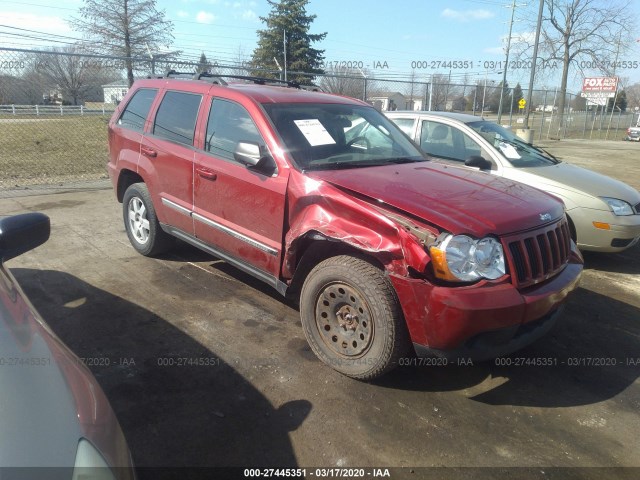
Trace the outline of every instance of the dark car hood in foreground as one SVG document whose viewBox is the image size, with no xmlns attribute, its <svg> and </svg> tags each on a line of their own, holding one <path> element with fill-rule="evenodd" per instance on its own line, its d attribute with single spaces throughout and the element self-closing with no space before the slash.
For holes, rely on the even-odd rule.
<svg viewBox="0 0 640 480">
<path fill-rule="evenodd" d="M 74 399 L 62 371 L 58 366 L 55 351 L 50 346 L 57 343 L 44 332 L 25 304 L 18 299 L 14 303 L 5 291 L 0 292 L 0 351 L 4 365 L 0 365 L 0 466 L 73 467 L 78 441 L 83 435 L 77 416 Z"/>
<path fill-rule="evenodd" d="M 79 440 L 84 437 L 91 442 L 112 466 L 130 466 L 130 456 L 124 437 L 106 397 L 95 379 L 88 369 L 49 328 L 39 317 L 25 298 L 11 275 L 0 264 L 0 374 L 0 467 L 58 467 L 35 469 L 31 478 L 71 478 Z M 123 467 L 116 472 L 124 478 L 129 478 L 131 472 Z"/>
<path fill-rule="evenodd" d="M 311 178 L 324 181 L 394 207 L 454 233 L 467 233 L 479 237 L 489 234 L 501 235 L 530 229 L 549 222 L 548 218 L 555 220 L 563 216 L 563 206 L 561 202 L 548 194 L 522 184 L 492 175 L 467 169 L 427 162 L 406 164 L 396 164 L 374 167 L 308 172 Z M 546 214 L 547 221 L 540 218 Z"/>
</svg>

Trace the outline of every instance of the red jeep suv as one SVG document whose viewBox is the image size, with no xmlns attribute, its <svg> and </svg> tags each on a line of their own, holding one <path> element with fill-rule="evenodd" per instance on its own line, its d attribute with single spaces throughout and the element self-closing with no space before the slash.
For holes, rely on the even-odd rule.
<svg viewBox="0 0 640 480">
<path fill-rule="evenodd" d="M 232 83 L 208 74 L 186 79 L 177 75 L 137 81 L 117 108 L 109 124 L 110 158 L 108 168 L 118 200 L 123 203 L 124 224 L 132 245 L 140 254 L 153 256 L 170 248 L 175 237 L 229 262 L 298 300 L 305 336 L 318 358 L 344 375 L 370 380 L 393 368 L 412 346 L 417 354 L 485 359 L 513 352 L 542 336 L 555 322 L 567 295 L 578 286 L 583 261 L 571 239 L 562 203 L 550 195 L 518 183 L 471 170 L 433 163 L 390 121 L 366 102 L 299 88 L 296 84 L 269 85 L 270 81 L 245 77 Z"/>
</svg>

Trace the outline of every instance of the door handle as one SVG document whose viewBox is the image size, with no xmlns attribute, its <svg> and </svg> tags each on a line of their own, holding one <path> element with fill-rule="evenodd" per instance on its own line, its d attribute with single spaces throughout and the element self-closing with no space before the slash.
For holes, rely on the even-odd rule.
<svg viewBox="0 0 640 480">
<path fill-rule="evenodd" d="M 157 152 L 151 148 L 142 146 L 141 149 L 141 153 L 149 157 L 155 157 L 157 156 Z"/>
<path fill-rule="evenodd" d="M 214 172 L 208 169 L 204 168 L 197 168 L 196 171 L 197 174 L 202 177 L 209 180 L 216 180 L 218 175 Z"/>
</svg>

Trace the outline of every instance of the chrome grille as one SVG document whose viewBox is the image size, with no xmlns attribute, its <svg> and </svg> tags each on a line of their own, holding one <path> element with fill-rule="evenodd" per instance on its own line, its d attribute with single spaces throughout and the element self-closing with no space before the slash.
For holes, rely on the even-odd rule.
<svg viewBox="0 0 640 480">
<path fill-rule="evenodd" d="M 571 251 L 571 238 L 567 221 L 564 219 L 559 222 L 534 231 L 511 237 L 505 239 L 510 257 L 509 262 L 514 283 L 519 287 L 531 285 L 547 279 L 555 275 L 568 261 Z"/>
</svg>

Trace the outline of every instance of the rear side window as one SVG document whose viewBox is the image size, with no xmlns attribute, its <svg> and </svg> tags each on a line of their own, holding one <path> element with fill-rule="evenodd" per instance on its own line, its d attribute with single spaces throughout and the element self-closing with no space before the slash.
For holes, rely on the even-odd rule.
<svg viewBox="0 0 640 480">
<path fill-rule="evenodd" d="M 234 160 L 234 153 L 239 142 L 246 142 L 255 143 L 259 145 L 264 145 L 264 141 L 261 136 L 249 113 L 240 105 L 226 100 L 214 99 L 211 108 L 207 128 L 207 135 L 205 143 L 205 149 L 218 157 L 230 160 Z"/>
<path fill-rule="evenodd" d="M 144 127 L 144 124 L 152 103 L 157 93 L 157 89 L 139 89 L 133 96 L 127 105 L 120 118 L 117 124 L 123 127 L 142 131 Z"/>
<path fill-rule="evenodd" d="M 393 118 L 392 120 L 403 132 L 409 136 L 412 136 L 414 123 L 414 119 L 408 118 Z"/>
<path fill-rule="evenodd" d="M 199 108 L 202 99 L 202 95 L 188 93 L 168 91 L 164 96 L 157 113 L 153 128 L 154 135 L 158 136 L 177 143 L 193 145 L 195 126 Z"/>
</svg>

